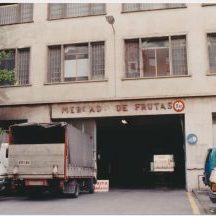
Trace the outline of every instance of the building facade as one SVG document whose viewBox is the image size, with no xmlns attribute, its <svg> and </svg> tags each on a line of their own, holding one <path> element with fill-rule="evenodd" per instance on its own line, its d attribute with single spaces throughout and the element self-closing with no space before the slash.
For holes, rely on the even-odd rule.
<svg viewBox="0 0 216 216">
<path fill-rule="evenodd" d="M 7 129 L 10 124 L 21 122 L 43 122 L 60 121 L 95 120 L 100 127 L 105 129 L 106 119 L 114 119 L 108 124 L 110 128 L 114 127 L 114 120 L 124 117 L 130 124 L 130 117 L 134 123 L 135 129 L 140 119 L 148 123 L 139 123 L 146 128 L 151 127 L 154 136 L 166 134 L 163 143 L 167 142 L 172 146 L 181 139 L 182 158 L 178 158 L 184 168 L 183 175 L 185 182 L 184 187 L 188 190 L 198 187 L 198 178 L 203 172 L 204 161 L 208 148 L 216 145 L 216 129 L 215 125 L 216 99 L 216 5 L 206 4 L 88 4 L 0 4 L 0 67 L 1 71 L 0 86 L 0 113 L 1 127 Z M 177 135 L 173 137 L 171 128 L 179 124 Z M 143 143 L 152 141 L 150 137 L 142 137 Z M 160 132 L 158 124 L 169 131 Z M 167 153 L 171 153 L 169 147 L 167 147 Z M 172 120 L 171 116 L 175 116 L 176 120 Z"/>
</svg>

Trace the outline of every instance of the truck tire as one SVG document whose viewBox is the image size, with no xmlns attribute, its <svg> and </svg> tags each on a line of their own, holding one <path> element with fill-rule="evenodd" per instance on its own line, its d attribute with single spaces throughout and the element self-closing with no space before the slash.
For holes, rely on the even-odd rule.
<svg viewBox="0 0 216 216">
<path fill-rule="evenodd" d="M 93 179 L 90 179 L 89 182 L 89 193 L 92 194 L 95 192 L 95 187 L 93 181 Z"/>
<path fill-rule="evenodd" d="M 75 190 L 73 194 L 72 193 L 72 198 L 78 198 L 80 190 L 78 182 L 75 187 Z"/>
<path fill-rule="evenodd" d="M 216 203 L 216 194 L 214 193 L 210 190 L 209 191 L 209 197 L 212 202 L 212 203 Z"/>
</svg>

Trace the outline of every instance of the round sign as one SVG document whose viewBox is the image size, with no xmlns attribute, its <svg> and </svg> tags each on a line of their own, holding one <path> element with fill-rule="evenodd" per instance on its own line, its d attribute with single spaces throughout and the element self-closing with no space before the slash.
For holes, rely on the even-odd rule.
<svg viewBox="0 0 216 216">
<path fill-rule="evenodd" d="M 189 134 L 187 137 L 187 142 L 190 144 L 196 144 L 198 140 L 198 137 L 194 134 Z"/>
<path fill-rule="evenodd" d="M 177 112 L 182 112 L 184 110 L 185 106 L 184 101 L 182 100 L 178 100 L 174 101 L 173 105 L 173 109 Z"/>
</svg>

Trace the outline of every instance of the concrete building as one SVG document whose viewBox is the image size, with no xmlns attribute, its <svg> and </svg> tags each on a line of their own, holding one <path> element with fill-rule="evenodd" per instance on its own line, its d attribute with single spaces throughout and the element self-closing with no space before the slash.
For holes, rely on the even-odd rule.
<svg viewBox="0 0 216 216">
<path fill-rule="evenodd" d="M 172 183 L 190 190 L 198 187 L 198 176 L 203 173 L 203 166 L 208 147 L 216 146 L 216 122 L 214 116 L 216 109 L 216 6 L 208 4 L 67 4 L 36 4 L 0 4 L 0 48 L 1 52 L 0 69 L 5 69 L 10 81 L 0 77 L 0 126 L 6 130 L 10 124 L 21 122 L 36 122 L 67 121 L 76 124 L 90 120 L 94 120 L 97 126 L 98 164 L 98 172 L 99 178 L 107 178 L 115 186 L 130 185 L 135 182 L 139 185 L 147 179 L 146 185 L 155 186 L 167 176 L 153 175 L 150 171 L 150 164 L 155 154 L 174 154 L 175 172 Z"/>
</svg>

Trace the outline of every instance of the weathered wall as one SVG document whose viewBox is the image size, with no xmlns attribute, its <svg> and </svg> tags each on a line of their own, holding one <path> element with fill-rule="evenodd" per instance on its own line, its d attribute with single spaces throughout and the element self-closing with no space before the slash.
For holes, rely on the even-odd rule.
<svg viewBox="0 0 216 216">
<path fill-rule="evenodd" d="M 205 76 L 208 72 L 208 60 L 206 32 L 216 32 L 216 21 L 215 6 L 207 7 L 202 7 L 201 4 L 187 4 L 187 8 L 125 13 L 121 13 L 121 4 L 107 4 L 107 14 L 115 16 L 115 33 L 116 48 L 114 51 L 114 35 L 111 27 L 106 21 L 104 15 L 100 16 L 96 16 L 64 19 L 49 21 L 47 19 L 47 4 L 34 4 L 34 23 L 0 26 L 0 32 L 1 38 L 0 45 L 0 49 L 31 46 L 31 67 L 30 69 L 32 86 L 20 87 L 0 88 L 0 98 L 1 104 L 12 104 L 44 102 L 99 100 L 103 99 L 126 98 L 152 98 L 172 96 L 205 95 L 215 94 L 216 90 L 216 76 Z M 159 78 L 132 80 L 122 80 L 125 72 L 124 65 L 124 39 L 142 37 L 172 35 L 177 34 L 187 34 L 188 71 L 190 76 L 171 78 Z M 47 65 L 47 45 L 60 44 L 94 41 L 100 41 L 104 40 L 106 45 L 105 62 L 105 74 L 107 80 L 98 82 L 81 82 L 53 85 L 45 85 L 46 81 Z M 114 68 L 114 57 L 116 60 L 116 68 Z"/>
</svg>

